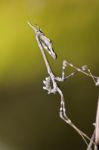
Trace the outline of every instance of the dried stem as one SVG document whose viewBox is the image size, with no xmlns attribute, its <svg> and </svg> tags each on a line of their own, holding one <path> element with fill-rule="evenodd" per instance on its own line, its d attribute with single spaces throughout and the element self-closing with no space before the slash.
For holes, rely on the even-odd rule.
<svg viewBox="0 0 99 150">
<path fill-rule="evenodd" d="M 87 150 L 92 150 L 93 142 L 95 138 L 95 129 L 90 140 L 89 144 L 87 148 Z M 94 144 L 95 146 L 95 143 Z"/>
<path fill-rule="evenodd" d="M 94 148 L 95 150 L 99 150 L 99 96 L 98 99 L 97 110 L 96 115 L 96 119 L 95 132 L 95 142 L 96 144 Z"/>
</svg>

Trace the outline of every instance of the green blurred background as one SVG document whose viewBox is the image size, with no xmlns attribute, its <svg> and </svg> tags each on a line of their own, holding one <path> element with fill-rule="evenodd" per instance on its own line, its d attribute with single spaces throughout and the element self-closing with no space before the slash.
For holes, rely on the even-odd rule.
<svg viewBox="0 0 99 150">
<path fill-rule="evenodd" d="M 35 39 L 35 35 L 27 24 L 27 20 L 34 24 L 38 24 L 43 30 L 53 41 L 55 50 L 58 56 L 58 60 L 54 61 L 48 56 L 50 62 L 56 74 L 61 75 L 61 67 L 63 59 L 67 59 L 77 66 L 81 66 L 87 64 L 95 75 L 99 75 L 99 57 L 98 59 L 99 51 L 99 0 L 82 0 L 84 1 L 76 0 L 29 0 L 0 0 L 0 149 L 3 150 L 61 150 L 65 149 L 69 150 L 73 149 L 80 150 L 84 150 L 86 147 L 82 140 L 76 132 L 62 121 L 59 117 L 59 98 L 55 95 L 49 95 L 44 91 L 42 89 L 42 81 L 47 74 L 43 60 Z M 66 100 L 68 114 L 77 126 L 89 135 L 91 136 L 94 128 L 92 124 L 95 120 L 96 107 L 98 94 L 98 88 L 95 87 L 91 79 L 79 74 L 60 85 L 63 90 Z"/>
</svg>

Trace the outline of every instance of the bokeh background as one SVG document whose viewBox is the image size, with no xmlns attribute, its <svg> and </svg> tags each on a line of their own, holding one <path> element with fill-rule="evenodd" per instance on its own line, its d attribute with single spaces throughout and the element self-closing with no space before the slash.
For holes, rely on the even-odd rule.
<svg viewBox="0 0 99 150">
<path fill-rule="evenodd" d="M 62 59 L 67 59 L 77 66 L 81 66 L 87 64 L 90 68 L 93 74 L 99 75 L 99 1 L 97 0 L 82 0 L 84 1 L 76 0 L 30 0 L 0 0 L 0 149 L 3 150 L 61 150 L 65 149 L 69 150 L 74 149 L 79 150 L 84 150 L 86 147 L 79 135 L 70 127 L 63 122 L 59 117 L 59 97 L 55 95 L 48 95 L 42 88 L 42 81 L 47 74 L 44 62 L 41 55 L 40 51 L 36 42 L 34 33 L 27 24 L 27 20 L 34 24 L 38 24 L 43 30 L 47 36 L 51 38 L 54 44 L 54 48 L 59 58 L 55 61 L 47 55 L 55 73 L 60 76 L 61 74 Z M 99 90 L 89 78 L 79 74 L 59 86 L 63 89 L 66 100 L 68 114 L 77 126 L 90 136 L 94 129 L 92 124 L 95 120 L 96 107 L 97 103 L 98 91 Z"/>
</svg>

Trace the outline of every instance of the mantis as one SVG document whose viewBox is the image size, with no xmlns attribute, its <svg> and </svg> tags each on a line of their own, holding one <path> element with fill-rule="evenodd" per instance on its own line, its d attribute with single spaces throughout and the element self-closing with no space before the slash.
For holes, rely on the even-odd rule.
<svg viewBox="0 0 99 150">
<path fill-rule="evenodd" d="M 63 61 L 62 68 L 62 76 L 60 77 L 55 76 L 55 75 L 52 70 L 52 69 L 48 60 L 45 52 L 46 52 L 55 60 L 57 59 L 57 55 L 54 50 L 52 41 L 50 40 L 38 26 L 34 25 L 32 25 L 29 21 L 28 24 L 32 29 L 35 33 L 36 35 L 36 39 L 42 55 L 45 63 L 48 75 L 49 76 L 44 79 L 46 80 L 43 80 L 43 85 L 44 83 L 43 89 L 47 91 L 49 95 L 50 94 L 58 94 L 60 97 L 60 105 L 59 114 L 60 118 L 66 122 L 69 125 L 76 130 L 76 131 L 82 138 L 88 147 L 88 143 L 87 140 L 91 140 L 86 134 L 76 127 L 69 117 L 68 117 L 66 108 L 65 103 L 64 95 L 62 91 L 59 87 L 59 82 L 63 82 L 71 77 L 72 77 L 77 73 L 79 72 L 84 74 L 89 77 L 91 77 L 97 87 L 99 84 L 99 77 L 93 76 L 89 68 L 85 65 L 81 67 L 82 68 L 77 67 L 71 63 L 66 60 Z M 70 74 L 71 75 L 65 76 L 65 71 L 66 67 L 72 67 L 75 71 Z M 93 142 L 92 140 L 92 144 L 96 144 Z"/>
</svg>

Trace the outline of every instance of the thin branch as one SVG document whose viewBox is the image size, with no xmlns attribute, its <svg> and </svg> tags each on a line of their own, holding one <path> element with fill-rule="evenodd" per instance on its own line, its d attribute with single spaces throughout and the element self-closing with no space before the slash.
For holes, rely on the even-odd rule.
<svg viewBox="0 0 99 150">
<path fill-rule="evenodd" d="M 95 138 L 95 129 L 94 131 L 91 138 L 87 148 L 87 150 L 92 150 L 93 142 Z M 95 143 L 94 144 L 95 146 Z"/>
<path fill-rule="evenodd" d="M 95 146 L 95 150 L 98 150 L 99 148 L 99 96 L 98 98 L 97 110 L 96 115 L 96 119 L 95 132 L 95 141 L 96 145 Z"/>
</svg>

